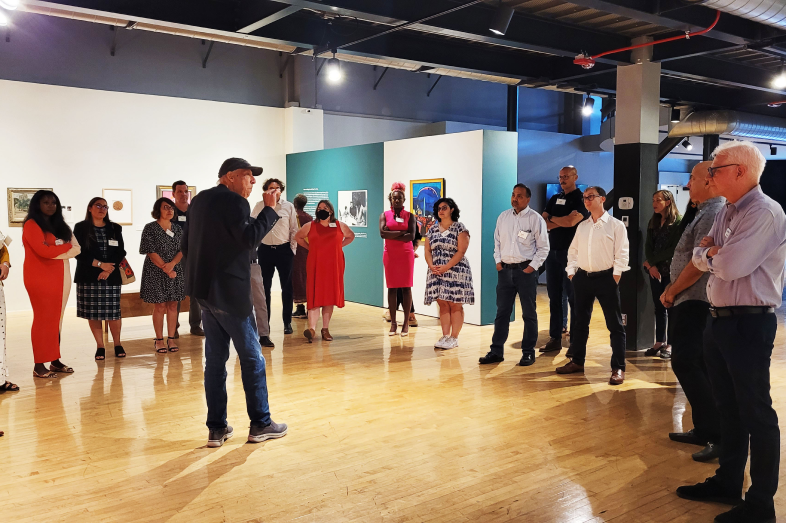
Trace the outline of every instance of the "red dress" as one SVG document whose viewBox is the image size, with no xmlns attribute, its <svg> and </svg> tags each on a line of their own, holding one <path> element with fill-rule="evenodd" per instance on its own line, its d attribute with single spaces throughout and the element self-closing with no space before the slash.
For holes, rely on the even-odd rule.
<svg viewBox="0 0 786 523">
<path fill-rule="evenodd" d="M 70 290 L 71 277 L 68 260 L 54 258 L 71 250 L 71 243 L 55 245 L 57 239 L 50 233 L 44 233 L 38 224 L 31 219 L 24 224 L 22 241 L 25 249 L 25 258 L 23 268 L 24 284 L 29 295 L 34 314 L 31 335 L 35 363 L 45 363 L 60 359 L 60 343 L 59 338 L 63 312 Z"/>
<path fill-rule="evenodd" d="M 343 236 L 339 222 L 330 223 L 331 226 L 323 226 L 319 221 L 312 221 L 307 238 L 309 245 L 307 264 L 307 306 L 309 310 L 319 307 L 330 306 L 344 307 L 344 280 L 345 260 L 342 246 Z"/>
<path fill-rule="evenodd" d="M 404 242 L 396 240 L 390 240 L 386 239 L 383 260 L 387 288 L 413 288 L 414 262 L 414 247 L 411 241 Z M 404 209 L 400 213 L 401 222 L 396 221 L 394 211 L 389 210 L 384 212 L 387 228 L 391 231 L 407 231 L 409 226 L 410 213 Z"/>
</svg>

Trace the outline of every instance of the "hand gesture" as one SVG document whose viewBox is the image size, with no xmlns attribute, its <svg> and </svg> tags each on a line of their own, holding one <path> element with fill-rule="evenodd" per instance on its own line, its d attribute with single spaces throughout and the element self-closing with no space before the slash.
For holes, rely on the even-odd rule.
<svg viewBox="0 0 786 523">
<path fill-rule="evenodd" d="M 101 272 L 98 277 L 98 280 L 101 281 L 107 280 L 112 271 L 108 271 L 104 270 L 106 271 Z"/>
<path fill-rule="evenodd" d="M 659 281 L 661 280 L 661 275 L 658 269 L 654 266 L 650 266 L 648 271 L 651 277 Z"/>
<path fill-rule="evenodd" d="M 665 308 L 670 308 L 673 306 L 675 297 L 671 292 L 671 284 L 669 284 L 661 295 L 660 300 Z"/>
<path fill-rule="evenodd" d="M 578 211 L 574 210 L 569 215 L 571 218 L 582 215 L 578 212 Z"/>
<path fill-rule="evenodd" d="M 115 264 L 106 262 L 101 264 L 101 270 L 109 273 L 113 272 L 115 268 Z"/>
<path fill-rule="evenodd" d="M 497 263 L 496 266 L 496 268 L 498 272 L 502 270 L 502 268 L 503 268 L 501 263 Z"/>
<path fill-rule="evenodd" d="M 270 189 L 263 193 L 263 203 L 265 207 L 275 207 L 277 202 L 277 193 L 278 189 Z"/>
<path fill-rule="evenodd" d="M 705 236 L 701 241 L 699 246 L 703 248 L 707 247 L 711 247 L 715 246 L 714 240 L 713 238 L 709 236 Z"/>
</svg>

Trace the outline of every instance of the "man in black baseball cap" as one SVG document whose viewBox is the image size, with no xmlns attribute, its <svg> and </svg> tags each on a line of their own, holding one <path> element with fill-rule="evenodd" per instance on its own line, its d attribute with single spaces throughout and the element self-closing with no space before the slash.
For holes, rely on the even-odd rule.
<svg viewBox="0 0 786 523">
<path fill-rule="evenodd" d="M 220 447 L 234 433 L 227 421 L 226 363 L 228 359 L 231 340 L 239 357 L 248 413 L 251 424 L 248 441 L 255 443 L 287 434 L 287 424 L 273 422 L 270 416 L 266 378 L 266 365 L 257 336 L 257 327 L 252 307 L 250 261 L 262 239 L 274 226 L 279 217 L 275 211 L 276 195 L 274 191 L 263 192 L 264 210 L 255 218 L 250 217 L 250 206 L 247 199 L 262 168 L 251 166 L 246 160 L 231 158 L 222 163 L 219 173 L 219 186 L 200 192 L 192 201 L 181 249 L 186 260 L 186 291 L 192 300 L 198 300 L 202 310 L 202 321 L 206 339 L 204 381 L 207 404 L 208 447 Z"/>
</svg>

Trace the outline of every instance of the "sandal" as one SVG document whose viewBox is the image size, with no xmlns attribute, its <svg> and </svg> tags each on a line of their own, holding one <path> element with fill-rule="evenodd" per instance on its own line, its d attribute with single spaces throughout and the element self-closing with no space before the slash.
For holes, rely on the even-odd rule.
<svg viewBox="0 0 786 523">
<path fill-rule="evenodd" d="M 95 359 L 96 361 L 100 361 L 105 360 L 105 348 L 97 348 L 95 355 Z"/>
<path fill-rule="evenodd" d="M 4 381 L 6 382 L 0 386 L 0 392 L 5 392 L 7 391 L 12 392 L 16 392 L 20 390 L 18 385 L 12 383 L 8 381 Z"/>
<path fill-rule="evenodd" d="M 172 353 L 180 351 L 178 350 L 180 349 L 176 346 L 172 347 L 169 346 L 169 340 L 173 340 L 176 338 L 174 337 L 168 337 L 167 344 L 168 351 Z"/>
<path fill-rule="evenodd" d="M 46 372 L 42 374 L 38 374 L 34 369 L 33 374 L 34 378 L 40 378 L 47 379 L 56 378 L 57 374 L 53 372 Z"/>
<path fill-rule="evenodd" d="M 400 332 L 400 337 L 408 337 L 409 335 L 409 327 L 406 323 L 405 325 Z"/>
<path fill-rule="evenodd" d="M 124 358 L 126 357 L 126 353 L 123 347 L 118 345 L 119 346 L 114 346 L 115 357 L 120 358 Z"/>
<path fill-rule="evenodd" d="M 156 342 L 160 341 L 164 341 L 164 338 L 155 338 L 154 345 L 154 347 L 157 353 L 162 354 L 166 354 L 168 351 L 166 347 L 156 348 Z"/>
<path fill-rule="evenodd" d="M 397 327 L 397 322 L 395 322 L 391 321 L 391 329 L 388 334 L 391 338 L 392 337 L 396 335 Z"/>
<path fill-rule="evenodd" d="M 74 369 L 65 365 L 62 367 L 58 367 L 53 364 L 50 363 L 50 368 L 48 369 L 52 372 L 59 373 L 74 373 Z"/>
</svg>

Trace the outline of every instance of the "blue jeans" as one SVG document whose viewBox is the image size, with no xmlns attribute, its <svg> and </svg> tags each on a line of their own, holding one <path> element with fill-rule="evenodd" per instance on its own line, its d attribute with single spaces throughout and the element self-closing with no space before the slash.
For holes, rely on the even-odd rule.
<svg viewBox="0 0 786 523">
<path fill-rule="evenodd" d="M 208 413 L 206 425 L 210 429 L 219 429 L 227 427 L 227 416 L 226 365 L 229 355 L 230 339 L 234 345 L 240 360 L 242 380 L 246 398 L 247 410 L 252 426 L 269 426 L 271 422 L 269 409 L 265 367 L 265 360 L 261 353 L 256 324 L 252 314 L 243 319 L 216 308 L 204 300 L 199 300 L 202 310 L 202 322 L 205 335 L 205 358 L 204 381 Z"/>
</svg>

